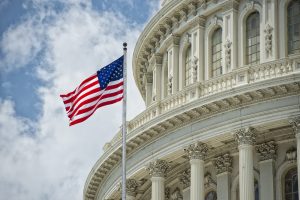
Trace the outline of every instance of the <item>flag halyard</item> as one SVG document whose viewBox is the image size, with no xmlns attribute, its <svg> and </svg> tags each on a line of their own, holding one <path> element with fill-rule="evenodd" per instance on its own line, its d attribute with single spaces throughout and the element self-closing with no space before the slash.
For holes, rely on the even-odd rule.
<svg viewBox="0 0 300 200">
<path fill-rule="evenodd" d="M 71 126 L 84 121 L 88 119 L 98 108 L 118 102 L 123 99 L 123 66 L 124 56 L 122 56 L 110 64 L 104 67 L 91 76 L 86 79 L 73 91 L 65 94 L 60 95 L 63 100 L 67 114 L 69 118 L 69 125 Z"/>
</svg>

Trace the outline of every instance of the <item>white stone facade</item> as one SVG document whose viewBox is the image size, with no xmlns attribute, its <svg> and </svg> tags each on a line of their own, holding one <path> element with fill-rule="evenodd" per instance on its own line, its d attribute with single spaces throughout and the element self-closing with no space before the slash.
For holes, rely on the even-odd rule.
<svg viewBox="0 0 300 200">
<path fill-rule="evenodd" d="M 134 51 L 133 68 L 136 83 L 145 102 L 147 109 L 128 123 L 127 150 L 127 200 L 134 200 L 298 200 L 298 185 L 300 162 L 300 120 L 300 0 L 163 0 L 161 9 L 146 26 L 137 43 Z M 104 153 L 94 166 L 87 179 L 84 191 L 84 200 L 119 200 L 121 196 L 120 186 L 121 178 L 121 133 L 119 132 L 104 148 Z M 218 38 L 217 31 L 222 34 Z"/>
</svg>

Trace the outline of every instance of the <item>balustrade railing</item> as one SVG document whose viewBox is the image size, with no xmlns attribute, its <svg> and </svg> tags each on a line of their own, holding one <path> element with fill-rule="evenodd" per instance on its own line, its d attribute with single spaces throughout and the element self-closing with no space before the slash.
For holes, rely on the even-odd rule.
<svg viewBox="0 0 300 200">
<path fill-rule="evenodd" d="M 128 128 L 129 132 L 143 125 L 158 116 L 169 111 L 193 101 L 197 99 L 211 95 L 237 87 L 246 84 L 253 83 L 286 75 L 293 73 L 296 71 L 300 71 L 300 54 L 291 58 L 287 58 L 265 63 L 256 65 L 251 65 L 236 69 L 230 72 L 220 76 L 201 82 L 195 83 L 191 85 L 186 87 L 182 90 L 159 101 L 154 103 L 128 123 Z M 118 133 L 112 141 L 111 144 L 112 145 L 118 141 L 121 137 L 121 133 Z"/>
</svg>

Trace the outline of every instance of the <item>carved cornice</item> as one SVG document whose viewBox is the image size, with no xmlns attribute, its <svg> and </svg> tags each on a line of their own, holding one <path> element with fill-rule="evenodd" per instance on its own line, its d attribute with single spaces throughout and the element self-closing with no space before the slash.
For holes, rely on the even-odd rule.
<svg viewBox="0 0 300 200">
<path fill-rule="evenodd" d="M 186 170 L 181 173 L 179 177 L 179 181 L 183 188 L 184 189 L 190 186 L 191 171 L 190 168 Z"/>
<path fill-rule="evenodd" d="M 236 130 L 235 134 L 235 138 L 238 143 L 238 145 L 242 145 L 247 144 L 252 145 L 254 144 L 256 140 L 255 141 L 256 136 L 255 129 L 251 127 L 247 127 L 243 128 Z"/>
<path fill-rule="evenodd" d="M 300 135 L 300 116 L 297 117 L 292 119 L 288 122 L 292 125 L 293 130 L 296 135 Z"/>
<path fill-rule="evenodd" d="M 192 144 L 186 149 L 184 149 L 185 153 L 186 153 L 190 160 L 197 159 L 204 160 L 207 154 L 208 148 L 208 146 L 204 143 L 198 142 L 194 144 Z"/>
<path fill-rule="evenodd" d="M 256 149 L 260 156 L 260 161 L 268 160 L 273 159 L 275 160 L 276 159 L 276 155 L 277 145 L 274 141 L 271 141 L 267 142 L 260 144 L 256 146 Z"/>
<path fill-rule="evenodd" d="M 137 189 L 139 185 L 137 181 L 134 179 L 127 179 L 126 182 L 126 193 L 131 196 L 135 197 L 137 193 Z"/>
<path fill-rule="evenodd" d="M 147 169 L 149 172 L 150 176 L 155 177 L 165 177 L 166 173 L 170 166 L 169 165 L 167 161 L 158 159 L 155 161 L 150 163 L 149 167 Z"/>
<path fill-rule="evenodd" d="M 232 170 L 232 160 L 233 160 L 231 156 L 228 153 L 217 157 L 214 162 L 216 168 L 217 174 L 219 174 L 225 172 L 230 172 L 231 174 Z"/>
</svg>

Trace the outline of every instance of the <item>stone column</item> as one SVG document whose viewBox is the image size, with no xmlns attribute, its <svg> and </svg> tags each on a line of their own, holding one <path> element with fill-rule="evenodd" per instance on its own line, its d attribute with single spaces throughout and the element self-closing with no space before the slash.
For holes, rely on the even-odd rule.
<svg viewBox="0 0 300 200">
<path fill-rule="evenodd" d="M 225 154 L 220 156 L 215 159 L 215 165 L 217 173 L 217 195 L 218 199 L 224 200 L 228 200 L 232 199 L 230 197 L 230 177 L 232 170 L 232 158 L 229 154 Z"/>
<path fill-rule="evenodd" d="M 126 182 L 126 199 L 129 200 L 135 200 L 137 193 L 138 186 L 139 186 L 136 180 L 134 179 L 127 179 Z"/>
<path fill-rule="evenodd" d="M 276 152 L 277 146 L 274 141 L 268 141 L 270 142 L 263 143 L 257 146 L 256 149 L 260 156 L 260 160 L 259 164 L 260 170 L 260 198 L 262 199 L 269 200 L 273 200 L 275 199 L 274 178 L 275 174 L 274 165 L 274 161 L 276 157 Z"/>
<path fill-rule="evenodd" d="M 236 131 L 235 135 L 235 139 L 236 139 L 238 143 L 239 153 L 239 176 L 240 200 L 254 200 L 254 183 L 253 162 L 253 152 L 256 134 L 254 133 L 254 129 L 250 127 L 246 127 L 248 128 L 243 128 Z"/>
<path fill-rule="evenodd" d="M 299 171 L 300 172 L 300 116 L 299 116 L 291 120 L 290 121 L 290 122 L 293 128 L 295 134 L 297 146 L 297 167 L 298 173 Z M 298 191 L 300 191 L 300 184 L 298 184 Z M 300 180 L 300 173 L 299 173 L 298 174 L 298 180 Z"/>
<path fill-rule="evenodd" d="M 188 156 L 190 160 L 191 168 L 191 179 L 190 194 L 191 200 L 204 200 L 205 195 L 204 186 L 204 159 L 207 153 L 208 149 L 207 145 L 203 143 L 199 142 L 195 143 L 197 144 L 193 144 L 188 147 L 185 151 Z"/>
<path fill-rule="evenodd" d="M 151 200 L 164 200 L 165 198 L 165 185 L 164 187 L 165 177 L 166 173 L 169 167 L 168 163 L 167 162 L 163 160 L 158 159 L 155 161 L 150 163 L 150 165 L 148 168 L 149 173 L 151 177 L 152 185 L 152 193 Z"/>
</svg>

